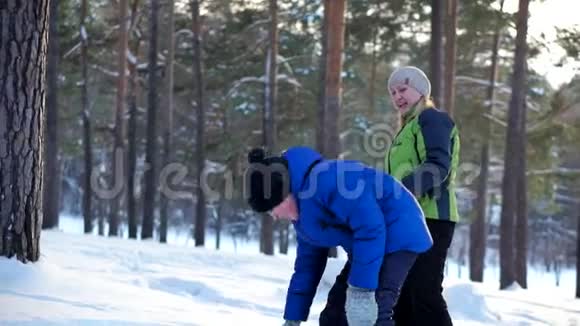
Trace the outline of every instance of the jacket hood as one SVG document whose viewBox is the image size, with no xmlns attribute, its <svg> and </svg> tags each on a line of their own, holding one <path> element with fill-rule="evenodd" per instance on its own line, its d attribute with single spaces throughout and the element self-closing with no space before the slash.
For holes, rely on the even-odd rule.
<svg viewBox="0 0 580 326">
<path fill-rule="evenodd" d="M 323 159 L 323 156 L 318 152 L 311 148 L 303 146 L 290 147 L 282 156 L 288 161 L 288 165 L 290 177 L 291 191 L 294 195 L 300 192 L 300 191 L 305 177 L 314 163 Z"/>
</svg>

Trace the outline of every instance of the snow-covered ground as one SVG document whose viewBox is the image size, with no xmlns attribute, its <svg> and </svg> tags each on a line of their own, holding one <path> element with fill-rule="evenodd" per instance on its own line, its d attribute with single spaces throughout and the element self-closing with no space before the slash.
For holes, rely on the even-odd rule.
<svg viewBox="0 0 580 326">
<path fill-rule="evenodd" d="M 293 255 L 269 257 L 251 253 L 248 245 L 246 250 L 232 251 L 195 248 L 181 244 L 162 245 L 152 241 L 139 241 L 66 233 L 58 231 L 45 231 L 42 235 L 42 256 L 39 263 L 24 265 L 14 260 L 0 259 L 0 325 L 134 325 L 281 325 L 287 284 L 292 272 Z M 555 287 L 553 275 L 530 270 L 530 290 L 515 289 L 498 292 L 496 279 L 497 271 L 493 269 L 486 270 L 487 284 L 476 284 L 457 278 L 458 266 L 450 264 L 445 293 L 456 325 L 476 326 L 491 325 L 580 325 L 580 300 L 573 300 L 575 275 L 572 270 L 563 273 L 560 287 Z M 333 259 L 329 263 L 306 325 L 316 325 L 326 294 L 343 263 L 342 259 Z"/>
</svg>

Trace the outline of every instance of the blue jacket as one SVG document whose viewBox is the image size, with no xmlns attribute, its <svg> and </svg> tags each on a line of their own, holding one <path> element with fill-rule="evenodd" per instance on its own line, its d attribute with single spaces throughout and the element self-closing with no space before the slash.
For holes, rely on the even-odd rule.
<svg viewBox="0 0 580 326">
<path fill-rule="evenodd" d="M 320 154 L 308 147 L 292 147 L 283 154 L 288 161 L 291 187 L 291 192 L 296 198 L 300 217 L 293 223 L 296 231 L 298 244 L 295 271 L 291 279 L 288 291 L 284 316 L 286 320 L 306 320 L 319 282 L 326 266 L 328 248 L 340 246 L 347 252 L 351 263 L 351 268 L 348 283 L 357 287 L 372 289 L 377 289 L 380 268 L 385 254 L 402 250 L 406 250 L 419 253 L 428 250 L 432 245 L 432 240 L 426 225 L 423 214 L 416 200 L 402 185 L 389 175 L 355 161 L 324 160 Z"/>
</svg>

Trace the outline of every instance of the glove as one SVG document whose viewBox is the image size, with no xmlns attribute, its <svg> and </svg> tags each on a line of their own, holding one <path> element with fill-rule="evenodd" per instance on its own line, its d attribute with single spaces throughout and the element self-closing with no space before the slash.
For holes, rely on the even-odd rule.
<svg viewBox="0 0 580 326">
<path fill-rule="evenodd" d="M 299 326 L 301 322 L 299 321 L 294 321 L 286 320 L 282 326 Z"/>
<path fill-rule="evenodd" d="M 349 285 L 347 290 L 345 307 L 348 324 L 350 326 L 371 326 L 375 325 L 378 315 L 378 306 L 375 297 L 375 291 L 356 287 Z"/>
</svg>

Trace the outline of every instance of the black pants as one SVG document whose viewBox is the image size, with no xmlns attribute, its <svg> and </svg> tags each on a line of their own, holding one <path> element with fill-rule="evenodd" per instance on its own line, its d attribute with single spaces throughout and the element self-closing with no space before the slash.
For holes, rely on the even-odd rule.
<svg viewBox="0 0 580 326">
<path fill-rule="evenodd" d="M 394 311 L 394 307 L 399 297 L 402 286 L 408 273 L 417 257 L 416 253 L 405 251 L 399 251 L 386 255 L 384 258 L 379 277 L 379 286 L 375 293 L 375 297 L 378 305 L 378 318 L 376 324 L 378 326 L 395 326 L 393 317 Z M 347 262 L 341 272 L 337 277 L 335 282 L 329 293 L 326 306 L 320 315 L 319 324 L 322 326 L 348 326 L 345 309 L 346 293 L 348 285 L 347 281 L 350 271 L 350 262 Z"/>
<path fill-rule="evenodd" d="M 443 289 L 442 284 L 444 276 L 444 268 L 448 249 L 451 243 L 455 227 L 455 223 L 447 221 L 442 221 L 427 219 L 427 225 L 434 241 L 433 247 L 426 252 L 419 255 L 415 263 L 411 269 L 403 287 L 398 303 L 395 308 L 395 314 L 394 316 L 397 326 L 452 326 L 452 321 L 449 314 L 446 303 L 442 294 Z"/>
</svg>

